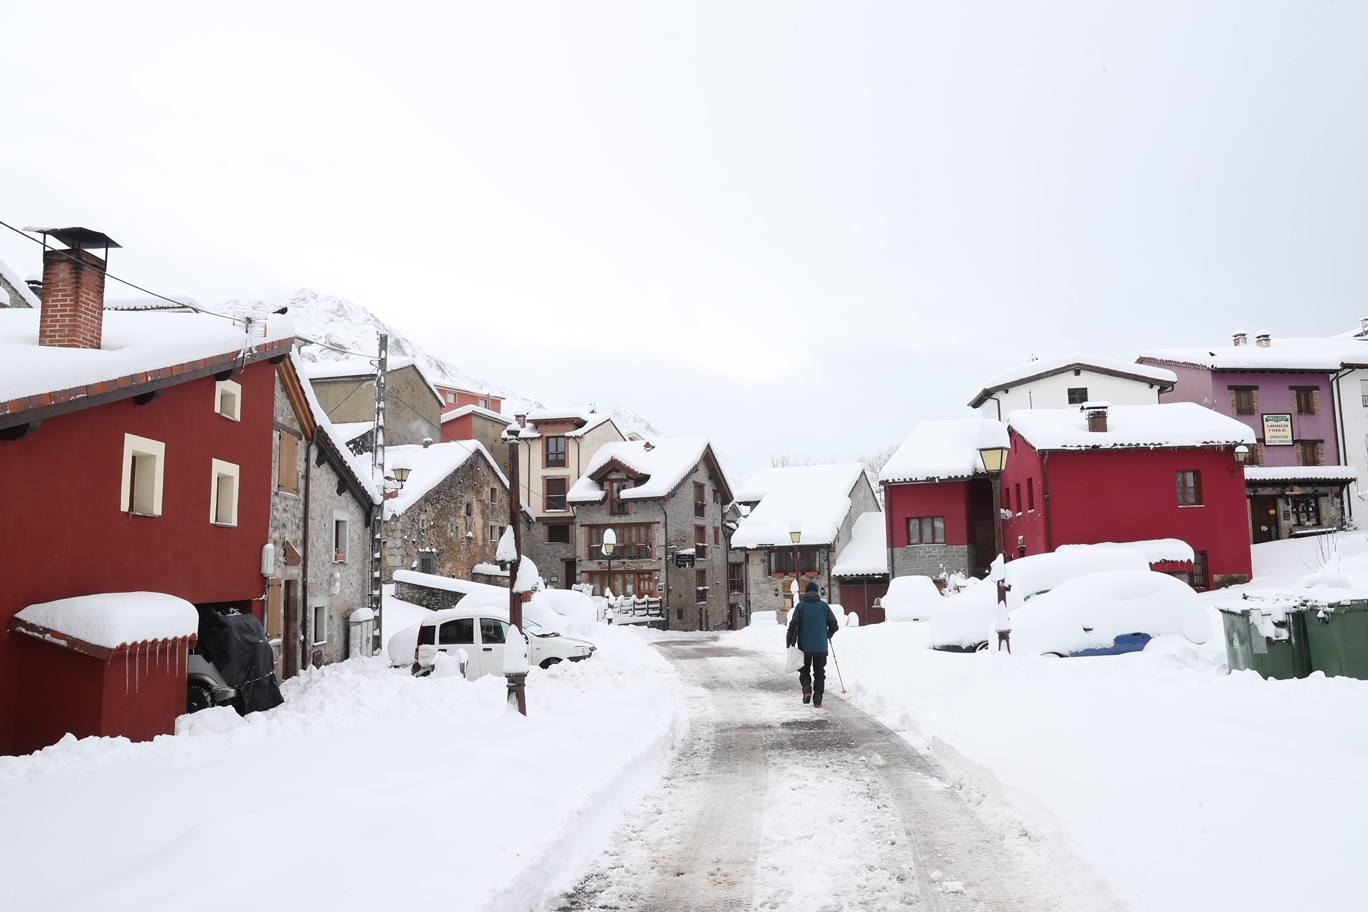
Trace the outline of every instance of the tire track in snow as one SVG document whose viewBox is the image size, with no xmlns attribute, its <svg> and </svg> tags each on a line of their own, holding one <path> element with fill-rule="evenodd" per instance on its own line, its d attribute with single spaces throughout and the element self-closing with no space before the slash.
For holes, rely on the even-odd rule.
<svg viewBox="0 0 1368 912">
<path fill-rule="evenodd" d="M 945 786 L 936 764 L 872 717 L 829 692 L 823 710 L 801 704 L 792 675 L 781 676 L 752 654 L 699 639 L 667 641 L 659 646 L 688 680 L 689 727 L 667 780 L 628 820 L 601 864 L 553 908 L 561 912 L 600 910 L 755 910 L 794 912 L 854 912 L 858 910 L 933 910 L 937 912 L 1043 912 L 1068 906 L 1038 883 L 1018 852 L 980 820 L 955 789 Z"/>
</svg>

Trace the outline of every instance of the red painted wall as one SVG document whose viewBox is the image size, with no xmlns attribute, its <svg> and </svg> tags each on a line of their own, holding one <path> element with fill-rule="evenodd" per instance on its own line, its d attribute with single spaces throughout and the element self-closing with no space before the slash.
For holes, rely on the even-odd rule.
<svg viewBox="0 0 1368 912">
<path fill-rule="evenodd" d="M 951 545 L 965 545 L 971 543 L 969 482 L 943 482 L 939 483 L 893 484 L 885 487 L 885 509 L 889 515 L 891 547 L 898 548 L 908 546 L 907 521 L 908 517 L 941 516 L 945 518 L 945 543 Z"/>
<path fill-rule="evenodd" d="M 21 682 L 14 650 L 18 636 L 7 631 L 10 618 L 25 605 L 71 596 L 105 592 L 146 590 L 172 593 L 195 603 L 245 602 L 262 597 L 264 583 L 259 571 L 261 547 L 268 539 L 269 506 L 274 484 L 272 465 L 274 365 L 260 361 L 233 378 L 242 386 L 241 422 L 232 422 L 214 412 L 214 380 L 208 377 L 162 391 L 151 403 L 139 407 L 131 399 L 53 418 L 42 423 L 28 438 L 0 443 L 0 539 L 9 571 L 0 592 L 0 753 L 13 752 L 17 700 L 35 697 Z M 134 517 L 119 511 L 124 433 L 166 442 L 162 517 Z M 214 457 L 239 465 L 238 526 L 228 529 L 210 524 L 211 461 Z"/>
<path fill-rule="evenodd" d="M 466 415 L 459 418 L 448 420 L 442 422 L 442 438 L 443 442 L 474 440 L 473 415 Z"/>
<path fill-rule="evenodd" d="M 1079 451 L 1056 451 L 1046 454 L 1049 475 L 1048 504 L 1042 501 L 1045 461 L 1022 439 L 1009 459 L 1003 484 L 1024 484 L 1027 477 L 1036 478 L 1037 512 L 1015 516 L 1003 525 L 1008 548 L 1014 548 L 1018 535 L 1025 535 L 1028 555 L 1045 551 L 1047 509 L 1052 546 L 1173 537 L 1185 541 L 1198 551 L 1207 551 L 1210 575 L 1252 575 L 1252 559 L 1243 473 L 1231 450 L 1189 449 Z M 1200 471 L 1204 504 L 1182 508 L 1177 504 L 1176 473 L 1191 470 Z"/>
<path fill-rule="evenodd" d="M 502 399 L 491 396 L 482 396 L 470 392 L 444 387 L 438 387 L 441 394 L 444 412 L 449 411 L 468 405 L 480 406 L 494 412 L 501 413 Z M 455 393 L 455 403 L 447 403 L 447 393 Z M 481 399 L 487 399 L 487 405 L 481 406 Z"/>
</svg>

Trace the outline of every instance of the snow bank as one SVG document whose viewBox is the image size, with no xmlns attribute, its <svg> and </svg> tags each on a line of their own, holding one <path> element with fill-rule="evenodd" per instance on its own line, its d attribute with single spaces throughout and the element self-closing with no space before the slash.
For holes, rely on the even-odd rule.
<svg viewBox="0 0 1368 912">
<path fill-rule="evenodd" d="M 1005 581 L 1010 588 L 1009 603 L 1014 606 L 1022 604 L 1037 594 L 1047 591 L 1069 580 L 1091 573 L 1118 570 L 1148 571 L 1150 561 L 1138 550 L 1113 546 L 1079 546 L 1020 558 L 1006 563 L 1004 570 Z"/>
<path fill-rule="evenodd" d="M 12 909 L 169 910 L 186 908 L 188 896 L 197 910 L 235 912 L 243 906 L 242 890 L 205 889 L 206 860 L 265 847 L 287 853 L 289 864 L 252 865 L 250 890 L 272 908 L 376 909 L 393 907 L 398 896 L 472 911 L 530 909 L 572 884 L 604 846 L 623 815 L 658 780 L 668 760 L 682 708 L 678 678 L 658 654 L 630 632 L 601 627 L 594 636 L 599 649 L 591 661 L 529 672 L 527 719 L 506 710 L 504 679 L 414 678 L 375 659 L 358 659 L 308 672 L 285 683 L 286 704 L 227 725 L 223 714 L 198 716 L 177 735 L 136 744 L 120 739 L 69 739 L 31 756 L 0 758 L 0 852 L 6 861 L 5 906 Z M 275 821 L 284 827 L 275 837 L 263 837 Z"/>
<path fill-rule="evenodd" d="M 27 606 L 15 615 L 16 619 L 92 644 L 112 649 L 127 644 L 184 637 L 196 634 L 198 627 L 198 614 L 193 604 L 176 596 L 150 592 L 125 592 L 74 597 Z"/>
<path fill-rule="evenodd" d="M 930 642 L 938 646 L 947 646 L 961 648 L 971 648 L 991 640 L 997 604 L 996 584 L 990 581 L 971 579 L 961 591 L 945 596 L 930 618 L 929 631 Z"/>
<path fill-rule="evenodd" d="M 1359 909 L 1362 858 L 1360 824 L 1368 811 L 1368 682 L 1318 676 L 1299 681 L 1264 681 L 1252 673 L 1227 674 L 1220 640 L 1198 647 L 1161 637 L 1142 653 L 1104 658 L 1062 659 L 983 653 L 964 655 L 929 650 L 926 624 L 882 624 L 838 633 L 841 666 L 851 700 L 930 753 L 969 794 L 980 812 L 1013 837 L 1025 833 L 1047 856 L 1061 859 L 1052 869 L 1059 882 L 1074 883 L 1084 908 L 1117 908 L 1107 891 L 1132 911 Z M 759 624 L 726 636 L 724 643 L 765 652 L 776 670 L 782 667 L 783 629 Z"/>
</svg>

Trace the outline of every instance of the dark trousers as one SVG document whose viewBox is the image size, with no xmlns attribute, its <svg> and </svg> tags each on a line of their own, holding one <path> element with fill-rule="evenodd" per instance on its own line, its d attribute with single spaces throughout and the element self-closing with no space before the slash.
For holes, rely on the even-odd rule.
<svg viewBox="0 0 1368 912">
<path fill-rule="evenodd" d="M 827 653 L 811 653 L 805 652 L 803 665 L 799 673 L 800 684 L 804 692 L 812 692 L 815 700 L 820 701 L 824 693 L 825 675 L 825 670 L 827 659 Z"/>
</svg>

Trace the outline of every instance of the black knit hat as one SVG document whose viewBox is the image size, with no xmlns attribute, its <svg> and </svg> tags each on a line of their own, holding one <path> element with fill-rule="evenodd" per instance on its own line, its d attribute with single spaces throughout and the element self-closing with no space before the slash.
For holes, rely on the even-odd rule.
<svg viewBox="0 0 1368 912">
<path fill-rule="evenodd" d="M 813 581 L 808 581 L 805 592 L 810 593 L 819 593 L 819 587 L 817 583 Z"/>
</svg>

